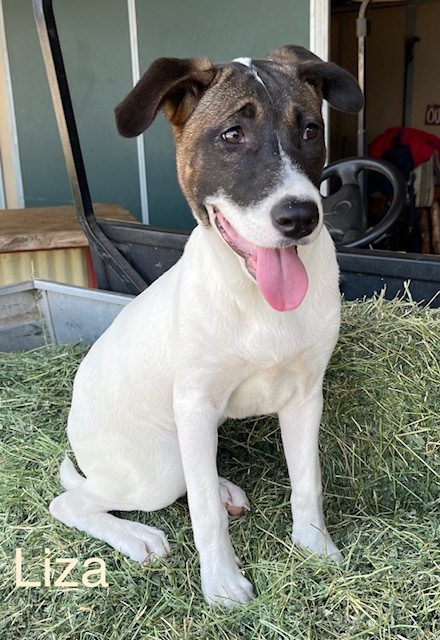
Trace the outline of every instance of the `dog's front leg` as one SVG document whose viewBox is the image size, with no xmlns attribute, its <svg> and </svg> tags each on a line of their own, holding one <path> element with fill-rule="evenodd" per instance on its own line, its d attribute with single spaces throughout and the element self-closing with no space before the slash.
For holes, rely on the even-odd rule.
<svg viewBox="0 0 440 640">
<path fill-rule="evenodd" d="M 338 562 L 342 561 L 342 556 L 327 531 L 322 506 L 322 489 L 318 442 L 318 437 L 323 403 L 322 392 L 318 391 L 301 403 L 298 408 L 296 397 L 279 412 L 279 417 L 283 443 L 292 488 L 291 501 L 293 521 L 292 539 L 295 544 L 305 547 L 318 554 L 329 556 L 333 561 Z"/>
<path fill-rule="evenodd" d="M 187 390 L 185 394 L 175 391 L 174 408 L 182 460 L 187 489 L 188 500 L 195 542 L 200 558 L 202 590 L 206 601 L 211 604 L 219 604 L 230 607 L 235 604 L 247 602 L 254 597 L 252 586 L 239 569 L 228 531 L 228 515 L 221 498 L 217 465 L 218 425 L 221 417 L 219 412 L 206 398 L 192 396 Z"/>
</svg>

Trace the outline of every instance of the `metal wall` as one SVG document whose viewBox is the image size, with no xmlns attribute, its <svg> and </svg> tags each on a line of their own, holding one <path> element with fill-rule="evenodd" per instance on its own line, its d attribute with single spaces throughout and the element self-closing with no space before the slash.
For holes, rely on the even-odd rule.
<svg viewBox="0 0 440 640">
<path fill-rule="evenodd" d="M 140 218 L 140 201 L 136 142 L 119 138 L 114 127 L 113 109 L 131 87 L 132 79 L 127 0 L 53 0 L 68 77 L 93 200 L 97 202 L 115 202 L 123 205 Z M 179 56 L 207 55 L 216 62 L 246 55 L 260 57 L 283 43 L 309 44 L 309 0 L 272 0 L 268 4 L 250 0 L 224 0 L 217 2 L 202 0 L 136 0 L 140 66 L 143 71 L 154 58 L 164 55 Z M 4 15 L 17 125 L 26 206 L 44 206 L 71 203 L 71 197 L 36 32 L 30 0 L 3 0 Z M 145 136 L 150 222 L 156 225 L 190 229 L 193 223 L 186 204 L 177 187 L 172 138 L 164 118 L 160 115 Z"/>
<path fill-rule="evenodd" d="M 87 248 L 69 248 L 35 251 L 21 251 L 6 253 L 0 253 L 0 287 L 11 284 L 37 278 L 47 280 L 86 287 L 90 285 L 90 263 L 87 256 Z"/>
</svg>

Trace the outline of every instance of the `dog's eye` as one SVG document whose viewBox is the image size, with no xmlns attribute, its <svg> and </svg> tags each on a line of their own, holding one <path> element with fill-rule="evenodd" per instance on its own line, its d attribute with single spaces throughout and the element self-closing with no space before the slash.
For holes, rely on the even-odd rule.
<svg viewBox="0 0 440 640">
<path fill-rule="evenodd" d="M 316 138 L 318 134 L 319 130 L 319 128 L 317 124 L 313 123 L 308 123 L 304 130 L 303 137 L 304 140 L 311 140 Z"/>
<path fill-rule="evenodd" d="M 233 144 L 239 144 L 244 142 L 245 138 L 244 132 L 241 127 L 234 127 L 222 133 L 222 139 L 228 143 Z"/>
</svg>

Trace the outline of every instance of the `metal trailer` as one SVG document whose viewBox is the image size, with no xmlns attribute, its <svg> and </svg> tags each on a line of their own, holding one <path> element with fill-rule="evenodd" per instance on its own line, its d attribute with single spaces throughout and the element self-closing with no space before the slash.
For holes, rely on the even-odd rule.
<svg viewBox="0 0 440 640">
<path fill-rule="evenodd" d="M 86 345 L 90 345 L 107 329 L 123 307 L 132 300 L 133 296 L 78 287 L 40 280 L 35 280 L 0 288 L 0 352 L 25 351 L 37 348 L 49 344 L 65 344 L 81 342 Z"/>
<path fill-rule="evenodd" d="M 35 18 L 65 158 L 67 170 L 78 218 L 89 242 L 98 283 L 101 289 L 135 295 L 144 289 L 180 257 L 188 235 L 181 232 L 159 229 L 146 225 L 104 221 L 96 218 L 93 209 L 66 75 L 51 0 L 33 0 Z M 407 290 L 415 301 L 440 307 L 440 256 L 379 251 L 361 247 L 371 241 L 372 231 L 354 242 L 344 242 L 338 245 L 337 255 L 341 271 L 341 292 L 350 300 L 372 295 L 386 287 L 386 298 L 391 298 L 400 292 Z M 356 158 L 343 165 L 339 175 L 342 179 L 344 190 L 344 208 L 351 198 L 360 203 L 358 185 L 351 184 L 359 180 L 359 166 L 376 162 L 367 158 Z M 361 224 L 365 213 L 354 208 L 349 215 L 357 218 L 357 223 Z M 387 215 L 389 219 L 400 212 L 397 205 L 392 215 L 390 209 Z M 380 230 L 381 223 L 373 231 L 377 235 Z M 404 179 L 397 177 L 395 187 Z M 336 201 L 333 210 L 339 209 Z"/>
</svg>

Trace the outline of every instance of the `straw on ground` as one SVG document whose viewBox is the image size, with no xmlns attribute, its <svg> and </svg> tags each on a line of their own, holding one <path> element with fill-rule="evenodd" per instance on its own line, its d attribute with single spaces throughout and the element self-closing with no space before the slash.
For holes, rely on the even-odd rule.
<svg viewBox="0 0 440 640">
<path fill-rule="evenodd" d="M 235 549 L 244 561 L 243 569 L 253 582 L 258 597 L 250 605 L 227 611 L 207 607 L 200 593 L 197 561 L 185 498 L 166 510 L 151 514 L 132 513 L 128 516 L 164 529 L 174 549 L 171 556 L 151 566 L 138 566 L 104 544 L 52 520 L 48 512 L 49 501 L 59 492 L 58 467 L 66 448 L 65 425 L 74 373 L 85 351 L 82 346 L 48 347 L 24 354 L 0 354 L 0 434 L 1 540 L 0 633 L 1 639 L 114 640 L 193 638 L 197 640 L 353 639 L 432 640 L 440 639 L 440 312 L 422 309 L 411 303 L 379 300 L 344 304 L 341 337 L 326 376 L 321 448 L 328 526 L 346 558 L 340 567 L 320 558 L 307 557 L 290 545 L 289 484 L 275 417 L 225 423 L 220 430 L 219 472 L 244 488 L 251 500 L 252 512 L 229 523 Z M 87 587 L 80 582 L 86 558 L 103 558 L 109 587 Z M 79 563 L 69 578 L 79 583 L 76 588 L 54 587 L 57 570 L 54 560 L 65 557 L 76 557 Z M 43 581 L 42 587 L 18 587 L 15 575 L 15 549 L 23 548 L 23 576 L 28 580 Z M 51 551 L 51 586 L 44 587 L 43 568 L 47 548 Z"/>
</svg>

